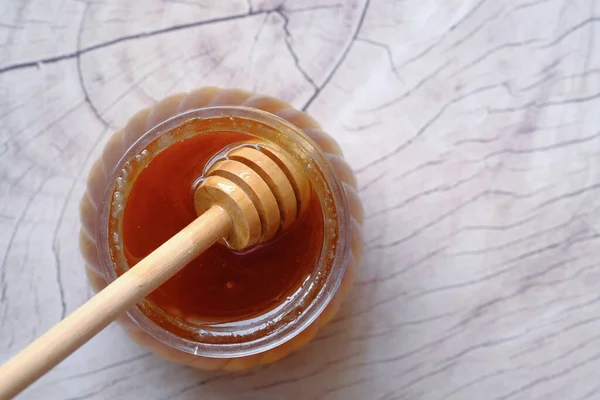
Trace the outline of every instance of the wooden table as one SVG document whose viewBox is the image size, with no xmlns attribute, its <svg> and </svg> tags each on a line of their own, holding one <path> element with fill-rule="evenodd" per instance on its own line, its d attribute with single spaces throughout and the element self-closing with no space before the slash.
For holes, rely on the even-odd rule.
<svg viewBox="0 0 600 400">
<path fill-rule="evenodd" d="M 270 367 L 240 374 L 198 372 L 161 361 L 132 343 L 113 325 L 24 393 L 22 399 L 498 399 L 600 399 L 600 260 L 599 236 L 600 74 L 600 13 L 594 0 L 374 0 L 238 1 L 4 0 L 0 9 L 0 362 L 9 358 L 90 296 L 78 247 L 78 204 L 91 163 L 98 157 L 108 136 L 137 110 L 171 93 L 208 85 L 239 87 L 275 95 L 309 111 L 339 141 L 358 178 L 366 211 L 366 249 L 356 286 L 339 315 L 307 348 Z"/>
</svg>

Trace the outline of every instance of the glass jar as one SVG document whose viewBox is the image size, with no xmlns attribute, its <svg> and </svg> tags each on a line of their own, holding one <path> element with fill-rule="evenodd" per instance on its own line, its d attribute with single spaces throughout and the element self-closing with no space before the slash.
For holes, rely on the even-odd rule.
<svg viewBox="0 0 600 400">
<path fill-rule="evenodd" d="M 115 264 L 109 254 L 119 248 L 119 224 L 123 212 L 114 206 L 114 194 L 118 190 L 124 202 L 135 177 L 128 174 L 133 169 L 141 170 L 159 150 L 189 135 L 221 130 L 245 132 L 276 144 L 306 165 L 308 175 L 320 201 L 323 214 L 325 237 L 320 259 L 316 268 L 297 293 L 281 305 L 259 316 L 232 323 L 193 324 L 180 320 L 145 300 L 119 319 L 119 323 L 133 340 L 167 360 L 203 369 L 239 370 L 273 362 L 310 341 L 319 329 L 335 316 L 344 297 L 352 285 L 363 246 L 362 234 L 363 212 L 357 193 L 355 176 L 343 157 L 338 145 L 311 117 L 274 98 L 241 91 L 204 88 L 189 93 L 173 95 L 136 114 L 123 129 L 116 132 L 107 142 L 101 158 L 93 165 L 88 178 L 87 191 L 82 200 L 80 246 L 86 265 L 87 276 L 94 291 L 98 292 L 117 277 L 118 273 L 128 269 L 123 257 Z M 203 128 L 174 138 L 168 134 L 191 118 L 203 120 Z M 180 332 L 194 332 L 193 338 Z M 160 325 L 154 323 L 158 319 L 167 322 Z"/>
</svg>

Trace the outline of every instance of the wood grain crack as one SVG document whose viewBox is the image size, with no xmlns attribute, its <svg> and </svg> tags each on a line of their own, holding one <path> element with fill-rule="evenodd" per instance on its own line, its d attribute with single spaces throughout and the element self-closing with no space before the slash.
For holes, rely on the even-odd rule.
<svg viewBox="0 0 600 400">
<path fill-rule="evenodd" d="M 491 379 L 489 378 L 494 378 L 500 376 L 522 369 L 522 367 L 518 366 L 513 368 L 507 369 L 503 369 L 495 371 L 494 372 L 482 375 L 474 379 L 469 381 L 448 393 L 442 400 L 446 400 L 451 398 L 461 392 L 482 382 Z"/>
<path fill-rule="evenodd" d="M 288 50 L 294 61 L 295 65 L 297 69 L 303 76 L 306 81 L 316 90 L 317 86 L 314 81 L 307 72 L 300 64 L 300 60 L 295 51 L 291 42 L 292 38 L 291 34 L 289 30 L 289 19 L 280 6 L 275 11 L 283 20 L 283 28 L 285 35 L 285 40 L 286 46 Z"/>
<path fill-rule="evenodd" d="M 147 358 L 153 355 L 152 353 L 146 353 L 139 355 L 109 364 L 102 367 L 79 373 L 67 376 L 67 377 L 60 379 L 61 382 L 72 379 L 77 379 L 85 377 L 109 370 L 115 368 L 133 363 Z"/>
<path fill-rule="evenodd" d="M 514 8 L 514 10 L 521 10 L 529 8 L 542 4 L 547 3 L 552 1 L 554 0 L 533 0 L 535 1 L 526 2 L 519 5 Z"/>
<path fill-rule="evenodd" d="M 260 391 L 280 386 L 310 378 L 318 375 L 328 371 L 330 367 L 341 364 L 348 360 L 348 359 L 359 355 L 359 351 L 354 351 L 341 358 L 332 360 L 325 363 L 321 363 L 318 367 L 309 373 L 303 375 L 299 377 L 286 378 L 269 383 L 262 384 L 254 386 L 252 389 L 256 391 Z"/>
<path fill-rule="evenodd" d="M 260 11 L 255 11 L 242 14 L 237 14 L 229 16 L 216 18 L 208 20 L 180 24 L 160 29 L 123 36 L 114 39 L 77 50 L 73 52 L 57 56 L 45 58 L 37 60 L 10 65 L 0 68 L 0 74 L 11 71 L 27 68 L 39 67 L 43 64 L 52 64 L 58 62 L 75 58 L 93 51 L 109 47 L 123 42 L 151 37 L 162 34 L 184 30 L 192 28 L 224 22 L 240 20 L 249 16 L 260 15 L 274 11 L 275 10 L 262 10 Z"/>
<path fill-rule="evenodd" d="M 61 320 L 65 318 L 66 314 L 66 309 L 65 292 L 62 279 L 62 267 L 60 257 L 60 245 L 58 237 L 59 230 L 63 221 L 67 207 L 67 205 L 70 199 L 77 181 L 75 178 L 71 184 L 69 189 L 66 195 L 58 217 L 56 226 L 53 233 L 52 246 L 52 251 L 55 263 L 55 277 L 59 292 L 61 308 Z"/>
<path fill-rule="evenodd" d="M 221 375 L 213 376 L 208 378 L 184 387 L 177 391 L 177 393 L 173 394 L 161 399 L 162 400 L 172 400 L 177 398 L 198 388 L 206 385 L 210 383 L 222 380 L 230 379 L 234 378 L 229 374 L 219 374 Z M 236 378 L 242 378 L 249 375 L 247 373 L 245 374 L 237 374 L 233 376 Z"/>
<path fill-rule="evenodd" d="M 566 30 L 556 38 L 549 43 L 545 44 L 542 48 L 548 48 L 554 46 L 562 41 L 574 33 L 590 24 L 593 24 L 600 21 L 600 17 L 592 16 L 571 27 Z"/>
<path fill-rule="evenodd" d="M 488 0 L 481 0 L 470 9 L 470 10 L 466 12 L 464 16 L 460 18 L 457 22 L 453 24 L 431 44 L 422 51 L 414 56 L 408 59 L 402 64 L 402 68 L 403 68 L 423 58 L 427 55 L 440 44 L 443 40 L 447 38 L 450 33 L 454 31 L 459 27 L 480 9 Z"/>
<path fill-rule="evenodd" d="M 599 394 L 600 394 L 600 385 L 596 385 L 595 387 L 590 390 L 580 397 L 576 398 L 575 400 L 582 400 L 597 399 Z"/>
<path fill-rule="evenodd" d="M 487 172 L 485 168 L 477 172 L 466 178 L 458 179 L 452 183 L 444 184 L 418 192 L 402 201 L 389 207 L 384 208 L 365 216 L 365 220 L 366 220 L 388 213 L 392 211 L 399 210 L 414 202 L 415 201 L 432 194 L 442 193 L 451 191 L 480 177 L 483 173 Z"/>
<path fill-rule="evenodd" d="M 88 105 L 92 112 L 98 120 L 105 128 L 109 128 L 109 124 L 102 116 L 95 105 L 91 101 L 87 87 L 84 81 L 83 76 L 81 64 L 81 44 L 83 28 L 84 22 L 88 12 L 90 4 L 86 3 L 81 19 L 78 30 L 77 38 L 76 61 L 76 67 L 78 76 L 78 80 L 82 91 L 84 96 L 84 100 Z"/>
<path fill-rule="evenodd" d="M 132 379 L 136 376 L 140 375 L 148 371 L 142 371 L 144 372 L 133 374 L 125 374 L 125 376 L 120 376 L 120 377 L 108 380 L 106 383 L 91 391 L 85 394 L 67 398 L 66 400 L 84 400 L 92 398 L 101 393 L 106 391 L 110 388 L 115 386 L 119 383 Z"/>
<path fill-rule="evenodd" d="M 319 86 L 317 88 L 313 95 L 310 97 L 301 109 L 304 111 L 306 111 L 323 90 L 329 83 L 341 65 L 343 63 L 352 47 L 352 45 L 356 39 L 361 29 L 368 10 L 370 5 L 370 0 L 366 0 L 364 6 L 362 10 L 355 30 L 349 43 L 343 51 L 339 59 L 334 65 L 332 69 L 325 79 L 323 83 Z"/>
<path fill-rule="evenodd" d="M 285 7 L 285 11 L 288 13 L 294 13 L 319 10 L 335 9 L 339 9 L 343 7 L 343 4 L 339 3 L 341 4 L 318 5 L 314 6 L 309 6 L 298 8 L 290 9 L 292 8 Z"/>
<path fill-rule="evenodd" d="M 565 241 L 561 240 L 534 250 L 530 251 L 508 260 L 508 261 L 500 264 L 500 266 L 508 265 L 508 267 L 504 267 L 486 275 L 476 279 L 438 287 L 426 290 L 415 294 L 411 296 L 412 299 L 421 298 L 433 294 L 467 287 L 488 281 L 492 279 L 505 274 L 512 270 L 514 265 L 527 259 L 541 254 L 551 250 L 557 249 L 563 247 L 568 247 L 568 243 L 565 245 Z M 523 288 L 518 289 L 523 291 Z"/>
<path fill-rule="evenodd" d="M 558 372 L 544 376 L 540 378 L 532 380 L 532 381 L 525 385 L 504 395 L 494 398 L 494 400 L 506 400 L 525 393 L 528 390 L 545 382 L 549 381 L 565 376 L 578 369 L 590 363 L 594 363 L 600 360 L 600 353 L 599 353 L 587 358 L 580 362 L 574 363 L 569 367 L 565 368 Z"/>
<path fill-rule="evenodd" d="M 538 43 L 543 40 L 539 38 L 531 38 L 533 39 L 521 40 L 523 41 L 505 43 L 497 46 L 487 51 L 466 64 L 460 69 L 454 73 L 453 73 L 451 77 L 454 77 L 472 68 L 487 59 L 494 54 L 502 50 L 519 48 L 533 44 Z"/>
<path fill-rule="evenodd" d="M 481 87 L 473 90 L 460 96 L 454 98 L 442 105 L 434 115 L 425 122 L 413 136 L 405 140 L 405 141 L 390 152 L 368 163 L 362 167 L 356 169 L 356 173 L 360 174 L 373 167 L 380 164 L 399 153 L 413 143 L 417 139 L 423 135 L 446 111 L 451 106 L 471 96 L 484 92 L 502 87 L 502 84 L 494 84 Z"/>
<path fill-rule="evenodd" d="M 46 178 L 41 182 L 30 196 L 16 221 L 6 248 L 0 269 L 0 303 L 5 303 L 7 298 L 7 288 L 6 275 L 8 259 L 18 231 L 33 202 L 41 191 L 48 178 Z"/>
<path fill-rule="evenodd" d="M 59 295 L 61 307 L 61 320 L 65 318 L 66 314 L 66 308 L 65 293 L 63 285 L 61 273 L 62 269 L 59 252 L 59 244 L 55 237 L 52 244 L 52 251 L 54 256 L 55 264 L 55 273 L 56 281 L 59 291 Z"/>
<path fill-rule="evenodd" d="M 469 163 L 479 163 L 484 162 L 496 156 L 509 154 L 512 155 L 524 155 L 541 152 L 556 150 L 575 145 L 595 140 L 600 138 L 600 132 L 591 135 L 576 139 L 569 140 L 562 142 L 555 143 L 550 145 L 535 147 L 517 149 L 515 148 L 507 148 L 498 150 L 485 155 L 484 156 L 473 161 L 469 161 Z"/>
<path fill-rule="evenodd" d="M 487 18 L 461 38 L 455 41 L 450 45 L 450 49 L 453 51 L 459 46 L 463 44 L 467 41 L 474 37 L 478 32 L 486 26 L 500 17 L 504 12 L 505 8 L 503 5 L 495 14 Z"/>
<path fill-rule="evenodd" d="M 569 199 L 575 197 L 600 189 L 600 183 L 596 183 L 567 193 L 561 195 L 547 200 L 539 204 L 535 209 L 539 209 L 555 203 L 561 201 L 565 199 Z"/>
<path fill-rule="evenodd" d="M 383 49 L 386 53 L 390 67 L 397 80 L 402 83 L 404 83 L 398 71 L 393 59 L 393 53 L 388 45 L 377 41 L 361 37 L 357 37 L 355 40 L 372 45 L 379 48 Z"/>
</svg>

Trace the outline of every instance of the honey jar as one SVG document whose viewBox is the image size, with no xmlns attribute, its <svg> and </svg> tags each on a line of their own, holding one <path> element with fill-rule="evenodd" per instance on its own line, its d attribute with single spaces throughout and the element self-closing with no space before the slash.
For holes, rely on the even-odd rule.
<svg viewBox="0 0 600 400">
<path fill-rule="evenodd" d="M 267 242 L 243 251 L 233 251 L 222 242 L 214 245 L 118 320 L 131 338 L 164 359 L 202 369 L 239 370 L 273 362 L 310 341 L 320 328 L 334 317 L 353 282 L 363 245 L 362 234 L 363 212 L 357 193 L 355 177 L 336 142 L 308 115 L 277 99 L 238 90 L 203 88 L 192 92 L 173 95 L 134 115 L 124 128 L 112 136 L 89 174 L 87 190 L 82 200 L 80 244 L 90 285 L 97 293 L 195 218 L 193 194 L 208 167 L 227 156 L 239 142 L 251 147 L 254 140 L 259 139 L 285 151 L 302 166 L 311 183 L 310 201 L 298 205 L 299 218 L 290 227 Z"/>
</svg>

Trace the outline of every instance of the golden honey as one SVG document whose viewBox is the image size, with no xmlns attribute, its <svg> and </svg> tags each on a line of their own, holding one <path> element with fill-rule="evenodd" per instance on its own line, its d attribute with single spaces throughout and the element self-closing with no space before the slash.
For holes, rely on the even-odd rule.
<svg viewBox="0 0 600 400">
<path fill-rule="evenodd" d="M 241 91 L 206 88 L 194 92 L 172 96 L 137 114 L 109 140 L 102 157 L 92 169 L 81 208 L 82 224 L 81 245 L 91 285 L 97 291 L 145 256 L 195 218 L 192 194 L 195 182 L 214 155 L 229 145 L 255 136 L 272 141 L 298 157 L 310 174 L 314 192 L 306 212 L 289 230 L 261 246 L 237 254 L 218 243 L 154 292 L 120 321 L 132 339 L 166 359 L 199 368 L 236 370 L 272 362 L 308 342 L 322 326 L 333 318 L 352 283 L 362 250 L 362 210 L 353 173 L 344 160 L 338 145 L 307 115 L 276 99 Z"/>
</svg>

